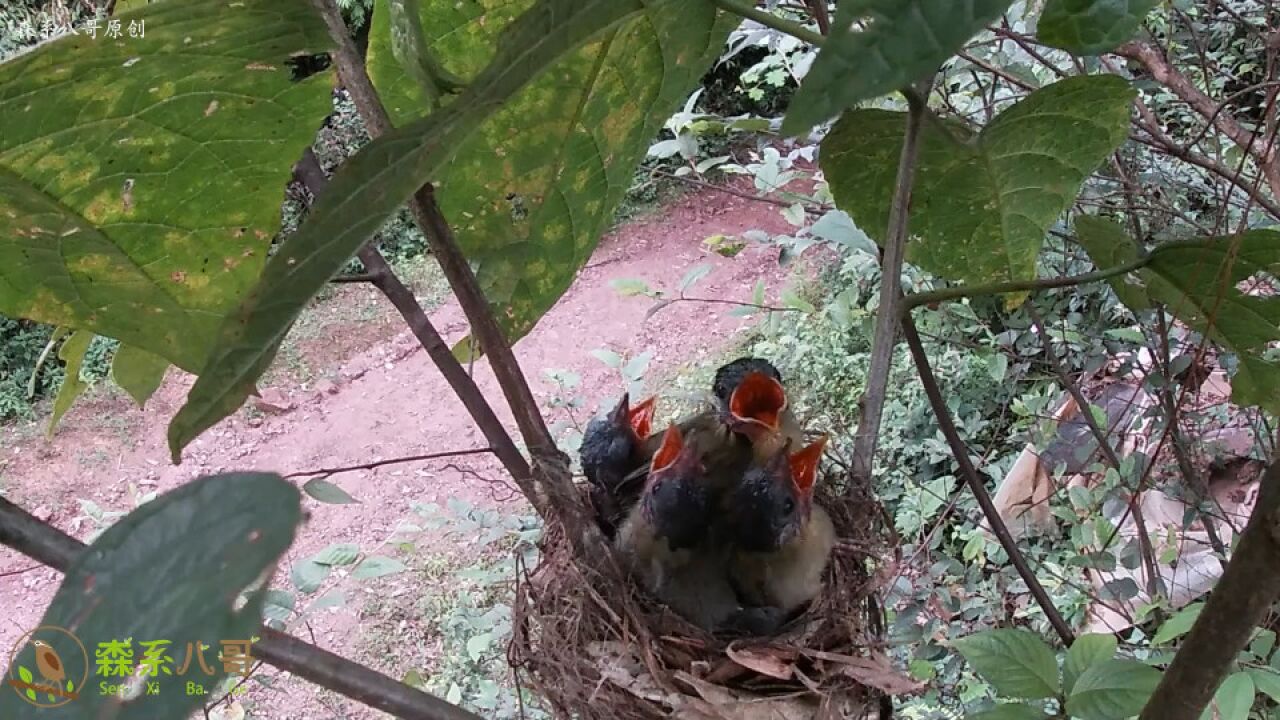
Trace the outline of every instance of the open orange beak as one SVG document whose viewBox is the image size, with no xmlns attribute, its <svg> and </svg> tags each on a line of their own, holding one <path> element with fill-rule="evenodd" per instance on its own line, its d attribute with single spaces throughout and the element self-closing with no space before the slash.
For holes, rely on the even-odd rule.
<svg viewBox="0 0 1280 720">
<path fill-rule="evenodd" d="M 650 435 L 652 422 L 656 406 L 656 396 L 651 396 L 632 408 L 628 409 L 628 422 L 638 438 L 643 439 Z"/>
<path fill-rule="evenodd" d="M 783 387 L 777 380 L 762 372 L 752 372 L 747 375 L 731 395 L 729 402 L 729 411 L 734 420 L 741 422 L 753 422 L 763 425 L 771 430 L 778 430 L 781 415 L 788 403 Z"/>
<path fill-rule="evenodd" d="M 661 445 L 654 455 L 651 461 L 651 472 L 664 470 L 674 465 L 684 448 L 684 439 L 678 427 L 673 423 L 668 426 L 663 436 Z"/>
<path fill-rule="evenodd" d="M 811 494 L 815 483 L 820 460 L 828 440 L 828 436 L 824 435 L 814 442 L 790 456 L 789 461 L 793 481 L 801 494 L 807 496 Z"/>
</svg>

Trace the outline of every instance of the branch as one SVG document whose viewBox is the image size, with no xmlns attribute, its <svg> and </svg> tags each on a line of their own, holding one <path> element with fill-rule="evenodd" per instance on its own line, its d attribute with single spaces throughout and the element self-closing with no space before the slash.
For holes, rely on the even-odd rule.
<svg viewBox="0 0 1280 720">
<path fill-rule="evenodd" d="M 1248 643 L 1255 629 L 1265 618 L 1280 595 L 1280 574 L 1275 570 L 1280 564 L 1280 462 L 1273 461 L 1263 478 L 1257 503 L 1234 554 L 1222 576 L 1140 716 L 1141 720 L 1198 720 L 1240 652 Z"/>
<path fill-rule="evenodd" d="M 1154 80 L 1165 86 L 1256 161 L 1275 196 L 1280 197 L 1280 166 L 1274 149 L 1260 147 L 1257 135 L 1247 129 L 1231 114 L 1222 112 L 1222 105 L 1199 89 L 1192 81 L 1174 67 L 1155 46 L 1141 41 L 1131 41 L 1115 49 L 1112 53 L 1139 63 L 1148 71 Z"/>
<path fill-rule="evenodd" d="M 827 36 L 830 32 L 831 20 L 828 5 L 828 0 L 804 0 L 819 29 L 819 31 L 823 36 Z"/>
<path fill-rule="evenodd" d="M 1072 380 L 1052 344 L 1052 340 L 1044 324 L 1043 319 L 1031 303 L 1027 303 L 1026 308 L 1040 336 L 1045 357 L 1061 383 L 1075 402 L 1079 413 L 1099 446 L 1099 450 L 1118 476 L 1122 471 L 1121 460 L 1109 441 L 1109 434 L 1116 429 L 1109 426 L 1105 432 L 1098 424 L 1092 412 L 1092 405 L 1080 389 L 1077 383 Z M 1160 577 L 1157 571 L 1156 559 L 1140 504 L 1141 491 L 1132 494 L 1129 501 L 1129 508 L 1132 513 L 1138 534 L 1139 550 L 1147 576 L 1147 591 L 1149 599 L 1154 602 L 1159 594 Z"/>
<path fill-rule="evenodd" d="M 450 457 L 486 454 L 494 452 L 492 448 L 481 448 L 431 453 L 400 457 L 354 465 L 305 471 L 300 471 L 284 475 L 285 479 L 316 476 L 327 477 L 340 473 L 358 470 L 369 470 L 388 465 L 429 460 Z"/>
<path fill-rule="evenodd" d="M 530 471 L 528 463 L 468 372 L 461 365 L 432 323 L 412 292 L 396 275 L 379 251 L 371 245 L 366 245 L 357 254 L 366 269 L 365 277 L 381 291 L 399 312 L 422 346 L 468 411 L 495 454 L 517 484 L 534 503 L 535 494 L 529 480 Z M 313 151 L 308 148 L 295 168 L 295 176 L 301 177 L 306 188 L 315 196 L 322 192 L 328 181 Z"/>
<path fill-rule="evenodd" d="M 755 7 L 754 0 L 713 0 L 713 4 L 731 13 L 754 21 L 764 26 L 794 37 L 817 47 L 821 47 L 825 40 L 822 34 L 817 33 L 796 23 Z"/>
<path fill-rule="evenodd" d="M 276 667 L 397 717 L 412 720 L 483 720 L 476 715 L 363 666 L 284 633 L 262 627 L 260 641 L 254 645 L 258 657 Z M 65 573 L 86 547 L 83 543 L 31 515 L 6 499 L 0 497 L 0 543 Z"/>
<path fill-rule="evenodd" d="M 856 487 L 869 487 L 874 460 L 900 318 L 899 305 L 902 301 L 901 278 L 904 254 L 909 228 L 909 210 L 919 150 L 921 129 L 927 109 L 924 99 L 932 82 L 931 77 L 922 83 L 923 93 L 907 93 L 909 110 L 881 263 L 880 301 L 874 334 L 866 389 L 860 401 L 861 409 L 859 425 L 854 437 L 852 456 L 852 475 L 856 482 L 850 484 L 846 492 L 854 492 Z"/>
<path fill-rule="evenodd" d="M 1149 263 L 1149 257 L 1141 257 L 1132 261 L 1110 268 L 1074 276 L 994 283 L 978 285 L 965 285 L 906 295 L 901 306 L 902 314 L 908 314 L 916 307 L 971 296 L 1000 294 L 1068 287 L 1104 280 L 1143 268 Z"/>
<path fill-rule="evenodd" d="M 969 457 L 968 451 L 954 424 L 911 316 L 907 314 L 902 317 L 903 333 L 916 366 L 926 395 L 937 418 L 940 430 L 946 438 L 964 479 L 976 498 L 991 528 L 1019 574 L 1064 644 L 1069 647 L 1075 638 L 1072 631 L 1030 568 L 994 504 L 982 480 Z"/>
<path fill-rule="evenodd" d="M 579 556 L 598 556 L 609 553 L 602 536 L 592 521 L 572 483 L 567 458 L 557 448 L 505 335 L 496 318 L 435 199 L 433 187 L 429 183 L 416 191 L 408 206 L 471 326 L 472 334 L 484 352 L 534 462 L 530 472 L 513 477 L 534 508 L 546 519 L 557 519 L 565 524 Z M 368 76 L 362 60 L 350 38 L 334 0 L 313 0 L 324 18 L 336 47 L 333 52 L 340 79 L 357 107 L 371 137 L 378 137 L 391 129 L 391 122 Z M 447 375 L 464 372 L 455 358 L 439 368 Z M 490 417 L 493 413 L 481 395 L 475 399 L 476 410 L 482 404 Z M 490 443 L 500 454 L 503 449 L 490 438 Z"/>
</svg>

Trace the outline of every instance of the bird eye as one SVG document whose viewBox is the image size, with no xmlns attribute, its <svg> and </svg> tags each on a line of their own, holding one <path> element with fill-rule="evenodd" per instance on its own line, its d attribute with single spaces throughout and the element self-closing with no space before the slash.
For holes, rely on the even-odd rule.
<svg viewBox="0 0 1280 720">
<path fill-rule="evenodd" d="M 663 481 L 659 480 L 654 483 L 651 491 L 655 494 L 659 493 L 662 489 L 663 485 Z"/>
<path fill-rule="evenodd" d="M 795 502 L 792 498 L 787 498 L 784 503 L 783 508 L 784 513 L 789 515 L 794 512 L 795 508 Z"/>
</svg>

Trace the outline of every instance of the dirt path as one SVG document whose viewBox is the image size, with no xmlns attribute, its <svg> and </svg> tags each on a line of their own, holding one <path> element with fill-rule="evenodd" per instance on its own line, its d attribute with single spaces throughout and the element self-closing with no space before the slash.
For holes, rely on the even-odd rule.
<svg viewBox="0 0 1280 720">
<path fill-rule="evenodd" d="M 334 340 L 352 351 L 331 384 L 317 388 L 281 387 L 293 408 L 279 414 L 242 411 L 203 435 L 188 450 L 183 466 L 169 465 L 164 438 L 167 421 L 179 407 L 191 380 L 172 375 L 144 411 L 132 407 L 117 397 L 101 395 L 75 408 L 53 441 L 31 440 L 3 449 L 6 496 L 81 539 L 94 529 L 79 501 L 86 498 L 109 510 L 129 510 L 131 492 L 167 491 L 200 474 L 228 470 L 259 469 L 285 472 L 363 463 L 377 459 L 483 445 L 483 439 L 434 366 L 406 332 L 364 349 L 368 334 L 353 331 L 351 342 L 341 333 Z M 715 268 L 697 287 L 700 296 L 748 300 L 757 278 L 765 278 L 772 298 L 782 288 L 784 272 L 775 265 L 776 249 L 751 245 L 734 258 L 721 257 L 702 246 L 705 237 L 761 228 L 783 233 L 788 229 L 774 208 L 711 191 L 684 197 L 655 215 L 626 225 L 606 238 L 568 293 L 515 350 L 538 398 L 545 403 L 555 389 L 543 370 L 564 369 L 579 374 L 587 414 L 596 412 L 598 403 L 621 392 L 619 374 L 588 353 L 605 347 L 625 356 L 652 350 L 650 376 L 672 371 L 692 359 L 718 352 L 747 321 L 728 315 L 729 306 L 677 302 L 646 322 L 649 299 L 619 297 L 608 283 L 615 278 L 643 278 L 655 287 L 674 287 L 690 266 L 707 262 Z M 309 516 L 275 583 L 288 587 L 287 565 L 334 542 L 353 542 L 368 550 L 385 542 L 416 503 L 443 503 L 450 497 L 490 506 L 511 501 L 513 494 L 495 463 L 484 461 L 457 464 L 473 472 L 427 464 L 399 465 L 333 476 L 332 480 L 362 502 L 358 505 L 326 505 L 305 499 Z M 314 616 L 309 626 L 321 646 L 353 657 L 366 593 L 429 592 L 408 572 L 368 584 L 331 579 L 348 594 L 346 606 Z M 7 623 L 0 623 L 0 649 L 6 649 L 38 621 L 61 576 L 42 568 L 0 577 L 0 605 L 8 609 Z M 270 693 L 254 704 L 255 718 L 372 717 L 373 713 L 337 697 L 324 698 L 291 683 L 287 692 Z M 459 308 L 450 301 L 432 314 L 434 322 L 450 342 L 466 332 Z M 486 364 L 474 368 L 479 385 L 509 425 L 509 416 Z M 370 663 L 397 678 L 416 665 L 414 651 Z M 0 549 L 0 574 L 28 568 L 30 560 Z"/>
</svg>

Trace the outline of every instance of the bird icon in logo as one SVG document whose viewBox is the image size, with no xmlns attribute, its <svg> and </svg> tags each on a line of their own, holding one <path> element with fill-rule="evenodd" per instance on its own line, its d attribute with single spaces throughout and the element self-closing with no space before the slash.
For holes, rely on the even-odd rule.
<svg viewBox="0 0 1280 720">
<path fill-rule="evenodd" d="M 66 676 L 65 669 L 59 655 L 49 644 L 37 639 L 33 641 L 37 669 L 44 680 L 55 688 L 61 688 Z"/>
</svg>

